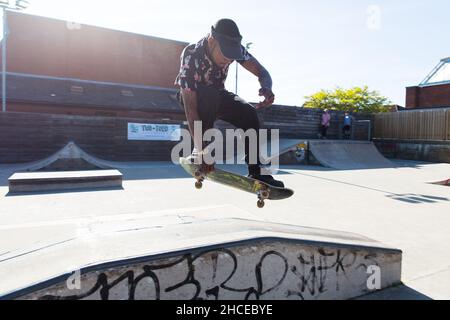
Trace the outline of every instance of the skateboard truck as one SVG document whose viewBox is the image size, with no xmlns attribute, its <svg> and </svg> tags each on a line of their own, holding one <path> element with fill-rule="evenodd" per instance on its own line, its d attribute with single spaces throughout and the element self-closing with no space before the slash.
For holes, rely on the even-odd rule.
<svg viewBox="0 0 450 320">
<path fill-rule="evenodd" d="M 200 171 L 196 171 L 194 175 L 196 180 L 195 185 L 196 189 L 200 189 L 202 188 L 204 179 L 205 179 L 203 175 Z"/>
<path fill-rule="evenodd" d="M 205 178 L 201 171 L 195 171 L 194 176 L 197 181 L 196 180 L 195 185 L 196 189 L 202 189 L 203 183 L 203 182 L 205 179 Z M 195 164 L 195 159 L 192 157 L 188 157 L 189 161 L 191 164 Z"/>
<path fill-rule="evenodd" d="M 257 194 L 258 198 L 257 205 L 258 208 L 263 208 L 265 205 L 265 200 L 269 198 L 270 193 L 267 189 L 263 188 L 264 189 L 259 190 Z"/>
</svg>

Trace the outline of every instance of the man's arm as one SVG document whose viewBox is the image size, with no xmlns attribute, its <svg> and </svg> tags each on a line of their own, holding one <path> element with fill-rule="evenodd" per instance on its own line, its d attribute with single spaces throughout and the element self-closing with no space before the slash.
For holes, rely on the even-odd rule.
<svg viewBox="0 0 450 320">
<path fill-rule="evenodd" d="M 202 151 L 203 147 L 202 142 L 202 133 L 200 132 L 195 135 L 195 122 L 200 120 L 198 111 L 197 88 L 196 75 L 197 77 L 197 67 L 195 63 L 195 54 L 192 50 L 191 46 L 187 46 L 183 51 L 181 55 L 181 65 L 179 74 L 175 82 L 180 88 L 187 121 L 190 133 L 193 140 L 195 148 L 199 151 Z"/>
<path fill-rule="evenodd" d="M 203 147 L 202 142 L 202 132 L 198 132 L 195 136 L 194 127 L 195 121 L 201 121 L 198 112 L 198 107 L 197 92 L 195 91 L 185 89 L 181 89 L 181 93 L 183 101 L 186 116 L 190 132 L 193 139 L 195 148 L 199 151 L 202 151 Z"/>
<path fill-rule="evenodd" d="M 264 96 L 265 100 L 257 105 L 257 108 L 263 108 L 272 105 L 274 102 L 275 97 L 272 91 L 272 79 L 268 71 L 261 65 L 257 59 L 250 55 L 250 59 L 240 63 L 246 69 L 253 74 L 258 77 L 261 87 L 259 94 L 260 96 Z"/>
</svg>

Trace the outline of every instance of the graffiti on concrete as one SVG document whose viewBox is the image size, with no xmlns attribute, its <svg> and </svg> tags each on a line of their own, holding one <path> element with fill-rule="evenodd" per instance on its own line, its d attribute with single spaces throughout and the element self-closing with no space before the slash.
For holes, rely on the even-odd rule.
<svg viewBox="0 0 450 320">
<path fill-rule="evenodd" d="M 177 258 L 169 258 L 99 271 L 87 272 L 81 276 L 81 289 L 69 290 L 65 282 L 31 294 L 22 298 L 29 299 L 62 300 L 81 299 L 127 299 L 131 300 L 144 299 L 148 300 L 173 299 L 214 300 L 223 299 L 242 299 L 246 300 L 263 299 L 307 299 L 325 297 L 329 294 L 336 298 L 336 292 L 348 290 L 349 286 L 364 288 L 367 277 L 366 270 L 371 265 L 378 265 L 376 255 L 364 253 L 360 251 L 321 248 L 315 249 L 303 246 L 278 244 L 274 246 L 260 246 L 216 249 L 194 254 L 187 254 Z"/>
<path fill-rule="evenodd" d="M 294 295 L 303 299 L 305 292 L 313 296 L 322 294 L 331 289 L 327 287 L 327 279 L 330 272 L 337 274 L 341 273 L 345 276 L 347 270 L 353 267 L 359 269 L 363 272 L 366 272 L 368 265 L 363 263 L 356 265 L 357 255 L 350 252 L 343 254 L 341 250 L 329 253 L 322 249 L 318 249 L 318 254 L 311 254 L 308 258 L 301 255 L 298 256 L 300 269 L 295 265 L 291 266 L 291 271 L 299 280 L 299 290 L 295 291 L 289 291 L 288 296 Z M 340 290 L 339 281 L 336 281 L 334 290 L 338 291 Z M 371 260 L 371 255 L 366 255 L 365 257 L 367 261 Z M 376 265 L 376 260 L 371 261 L 371 265 Z"/>
</svg>

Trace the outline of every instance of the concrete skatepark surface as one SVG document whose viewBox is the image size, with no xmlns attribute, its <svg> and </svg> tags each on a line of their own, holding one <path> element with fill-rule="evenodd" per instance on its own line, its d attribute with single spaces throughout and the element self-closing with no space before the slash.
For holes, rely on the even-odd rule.
<svg viewBox="0 0 450 320">
<path fill-rule="evenodd" d="M 135 168 L 120 169 L 124 179 L 124 190 L 93 191 L 61 193 L 43 193 L 24 196 L 8 196 L 7 183 L 11 166 L 0 166 L 0 269 L 7 270 L 13 266 L 20 266 L 22 272 L 9 271 L 10 279 L 0 286 L 0 296 L 47 278 L 39 272 L 39 266 L 49 265 L 48 259 L 39 259 L 47 254 L 61 254 L 61 248 L 68 248 L 67 239 L 78 239 L 85 247 L 78 246 L 81 255 L 103 252 L 115 251 L 115 237 L 110 236 L 109 241 L 102 241 L 96 236 L 116 230 L 134 230 L 149 227 L 149 221 L 160 227 L 173 220 L 172 226 L 179 224 L 181 219 L 186 224 L 194 225 L 191 230 L 210 230 L 214 233 L 202 242 L 222 244 L 232 241 L 246 241 L 245 246 L 233 245 L 229 250 L 238 257 L 245 248 L 258 246 L 254 239 L 268 236 L 268 228 L 277 229 L 280 225 L 295 228 L 302 226 L 355 233 L 385 243 L 387 248 L 398 248 L 403 251 L 402 272 L 404 285 L 366 297 L 386 298 L 445 299 L 450 297 L 450 274 L 449 225 L 450 193 L 448 187 L 427 183 L 446 179 L 450 170 L 449 164 L 428 164 L 412 162 L 395 162 L 396 168 L 338 171 L 320 167 L 298 166 L 283 167 L 278 177 L 297 192 L 293 198 L 282 202 L 269 202 L 263 210 L 255 208 L 253 196 L 209 182 L 200 192 L 193 187 L 194 181 L 180 168 L 168 163 L 147 163 Z M 264 244 L 269 251 L 275 251 L 286 257 L 293 249 L 280 250 L 291 245 L 306 245 L 284 243 L 285 231 L 277 230 L 279 241 L 270 241 Z M 57 269 L 70 272 L 80 267 L 75 254 L 70 254 Z M 348 250 L 339 231 L 328 238 L 326 249 L 336 248 L 329 243 L 337 243 L 339 250 Z M 253 257 L 242 264 L 247 267 L 258 265 L 258 258 Z M 290 233 L 305 240 L 305 228 Z M 317 292 L 313 295 L 300 291 L 307 298 L 322 298 Z M 294 276 L 293 263 L 289 262 L 288 276 Z M 137 257 L 149 248 L 141 241 L 143 252 L 135 253 Z M 231 167 L 236 171 L 244 173 L 245 167 Z M 319 246 L 315 245 L 308 253 L 316 253 Z M 196 229 L 203 223 L 207 229 Z M 272 278 L 272 285 L 281 279 Z M 93 250 L 101 245 L 103 249 L 99 251 Z M 233 257 L 225 255 L 224 262 Z M 288 291 L 295 292 L 294 288 L 284 288 Z M 127 254 L 119 250 L 118 255 Z M 347 298 L 343 295 L 335 298 Z"/>
</svg>

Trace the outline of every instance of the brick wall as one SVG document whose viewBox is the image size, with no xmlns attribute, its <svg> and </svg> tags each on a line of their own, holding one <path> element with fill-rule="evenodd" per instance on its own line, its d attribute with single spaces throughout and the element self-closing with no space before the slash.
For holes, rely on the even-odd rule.
<svg viewBox="0 0 450 320">
<path fill-rule="evenodd" d="M 179 70 L 179 63 L 180 55 L 187 43 L 163 39 L 86 25 L 75 25 L 65 21 L 19 13 L 8 12 L 8 19 L 10 34 L 8 41 L 8 71 L 10 72 L 89 80 L 131 84 L 149 85 L 170 88 L 174 87 L 173 82 Z"/>
<path fill-rule="evenodd" d="M 408 87 L 406 90 L 406 108 L 410 109 L 419 108 L 444 107 L 450 107 L 450 84 L 444 84 L 442 85 L 438 85 L 422 87 Z"/>
</svg>

